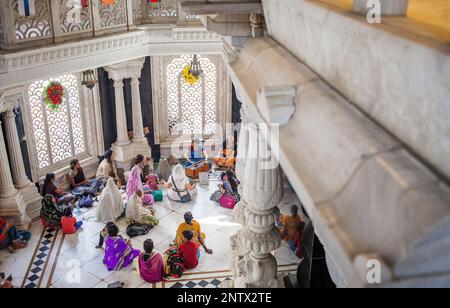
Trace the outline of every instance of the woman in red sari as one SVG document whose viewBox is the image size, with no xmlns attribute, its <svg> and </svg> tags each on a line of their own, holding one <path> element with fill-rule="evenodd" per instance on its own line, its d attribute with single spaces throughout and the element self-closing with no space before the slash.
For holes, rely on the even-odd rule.
<svg viewBox="0 0 450 308">
<path fill-rule="evenodd" d="M 163 281 L 164 269 L 164 265 L 162 257 L 157 251 L 153 251 L 154 247 L 154 243 L 151 239 L 147 239 L 144 243 L 144 251 L 139 257 L 139 270 L 141 278 L 145 281 L 151 283 L 155 283 Z"/>
</svg>

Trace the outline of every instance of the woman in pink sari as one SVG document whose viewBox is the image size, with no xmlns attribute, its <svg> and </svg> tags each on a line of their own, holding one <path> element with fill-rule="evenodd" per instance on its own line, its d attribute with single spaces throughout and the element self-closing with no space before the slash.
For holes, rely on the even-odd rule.
<svg viewBox="0 0 450 308">
<path fill-rule="evenodd" d="M 153 196 L 150 192 L 150 188 L 147 186 L 143 186 L 142 171 L 145 165 L 145 160 L 142 155 L 138 155 L 135 160 L 135 165 L 133 168 L 129 177 L 126 189 L 127 194 L 127 198 L 130 199 L 137 191 L 141 191 L 145 193 L 142 199 L 145 205 L 154 205 L 154 200 Z"/>
<path fill-rule="evenodd" d="M 104 263 L 107 267 L 108 271 L 118 271 L 132 264 L 134 259 L 140 255 L 140 251 L 132 248 L 131 244 L 123 239 L 122 237 L 118 236 L 119 230 L 116 225 L 109 225 L 108 228 L 108 236 L 105 242 L 106 246 L 105 251 Z"/>
<path fill-rule="evenodd" d="M 155 283 L 163 281 L 164 271 L 164 263 L 161 255 L 157 252 L 153 251 L 154 247 L 154 243 L 151 239 L 147 239 L 144 243 L 144 249 L 145 253 L 142 253 L 139 257 L 139 270 L 141 278 L 145 281 L 151 283 Z"/>
</svg>

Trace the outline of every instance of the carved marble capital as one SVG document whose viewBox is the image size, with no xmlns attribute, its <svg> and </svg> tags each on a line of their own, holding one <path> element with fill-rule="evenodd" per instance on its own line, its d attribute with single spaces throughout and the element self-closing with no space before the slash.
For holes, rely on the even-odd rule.
<svg viewBox="0 0 450 308">
<path fill-rule="evenodd" d="M 296 87 L 290 86 L 279 86 L 277 87 L 268 87 L 264 88 L 258 92 L 257 101 L 258 107 L 263 116 L 268 123 L 277 123 L 281 125 L 285 125 L 289 122 L 293 115 L 295 111 L 295 107 Z"/>
</svg>

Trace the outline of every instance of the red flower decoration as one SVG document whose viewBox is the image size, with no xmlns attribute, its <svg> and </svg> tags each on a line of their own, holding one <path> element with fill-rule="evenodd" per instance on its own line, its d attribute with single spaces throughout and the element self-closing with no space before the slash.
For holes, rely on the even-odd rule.
<svg viewBox="0 0 450 308">
<path fill-rule="evenodd" d="M 44 100 L 46 104 L 53 111 L 58 111 L 63 102 L 64 95 L 64 91 L 63 87 L 60 83 L 55 81 L 51 81 L 46 87 L 44 90 Z"/>
</svg>

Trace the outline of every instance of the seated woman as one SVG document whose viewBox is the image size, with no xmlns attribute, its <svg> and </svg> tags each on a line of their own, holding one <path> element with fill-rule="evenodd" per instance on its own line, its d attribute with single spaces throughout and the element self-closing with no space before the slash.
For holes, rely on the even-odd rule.
<svg viewBox="0 0 450 308">
<path fill-rule="evenodd" d="M 142 173 L 146 163 L 144 156 L 138 155 L 135 160 L 135 164 L 133 168 L 129 177 L 126 189 L 127 197 L 129 200 L 137 191 L 146 192 L 143 196 L 143 203 L 147 205 L 154 205 L 154 199 L 148 186 L 144 186 L 143 183 Z"/>
<path fill-rule="evenodd" d="M 105 254 L 103 263 L 107 266 L 108 271 L 117 271 L 127 267 L 128 266 L 134 262 L 132 261 L 140 255 L 140 251 L 136 249 L 133 249 L 130 241 L 126 241 L 121 237 L 119 235 L 119 228 L 113 224 L 108 226 L 107 236 L 105 242 Z"/>
<path fill-rule="evenodd" d="M 6 221 L 0 217 L 0 250 L 7 249 L 11 253 L 18 249 L 21 249 L 26 247 L 31 237 L 31 232 L 27 231 L 18 231 L 17 227 L 12 223 Z"/>
<path fill-rule="evenodd" d="M 298 208 L 296 205 L 292 205 L 291 210 L 291 215 L 282 215 L 281 219 L 282 229 L 282 236 L 286 242 L 288 242 L 294 240 L 294 237 L 297 232 L 297 228 L 300 223 L 302 222 L 302 218 L 299 216 L 298 212 Z"/>
<path fill-rule="evenodd" d="M 103 189 L 103 185 L 102 181 L 96 179 L 92 180 L 86 179 L 83 169 L 81 167 L 78 159 L 75 159 L 70 162 L 70 168 L 71 170 L 69 174 L 72 194 L 76 196 L 87 194 L 94 196 L 98 194 L 98 192 Z"/>
<path fill-rule="evenodd" d="M 114 161 L 114 152 L 111 150 L 107 150 L 103 156 L 97 171 L 96 175 L 96 179 L 101 180 L 105 185 L 111 177 L 113 179 L 119 180 L 119 178 L 117 168 Z"/>
<path fill-rule="evenodd" d="M 125 208 L 123 199 L 121 194 L 117 187 L 116 180 L 110 178 L 107 183 L 105 188 L 100 196 L 96 214 L 97 219 L 105 223 L 112 222 L 117 220 L 121 217 L 124 212 Z"/>
<path fill-rule="evenodd" d="M 126 209 L 126 219 L 128 224 L 135 223 L 147 224 L 153 226 L 158 225 L 159 221 L 154 215 L 154 209 L 148 209 L 143 206 L 142 195 L 142 191 L 138 190 L 128 201 Z"/>
<path fill-rule="evenodd" d="M 59 229 L 61 226 L 61 220 L 64 215 L 64 210 L 63 206 L 57 204 L 55 198 L 51 195 L 46 195 L 42 201 L 42 206 L 40 216 L 42 224 L 46 227 L 57 228 Z"/>
<path fill-rule="evenodd" d="M 208 155 L 206 151 L 204 151 L 203 141 L 196 139 L 191 141 L 191 143 L 189 152 L 185 153 L 184 156 L 186 160 L 185 164 L 185 168 L 187 168 L 193 165 L 195 165 L 203 161 L 206 162 L 208 161 Z"/>
<path fill-rule="evenodd" d="M 197 193 L 197 189 L 194 182 L 192 185 L 185 173 L 185 171 L 181 165 L 177 165 L 174 169 L 171 176 L 169 177 L 168 182 L 163 181 L 164 184 L 168 191 L 167 191 L 169 199 L 177 202 L 181 202 L 181 197 L 187 194 L 189 194 L 193 200 Z"/>
<path fill-rule="evenodd" d="M 186 231 L 190 231 L 193 233 L 193 237 L 192 241 L 198 245 L 198 247 L 202 246 L 207 254 L 213 254 L 213 251 L 210 249 L 208 249 L 205 243 L 205 234 L 201 232 L 201 227 L 199 223 L 193 219 L 193 216 L 191 212 L 186 212 L 184 215 L 185 222 L 179 225 L 176 235 L 176 239 L 174 241 L 176 247 L 179 248 L 185 242 L 185 238 L 183 234 Z"/>
<path fill-rule="evenodd" d="M 223 195 L 228 195 L 232 196 L 235 200 L 237 202 L 241 201 L 240 200 L 240 196 L 238 191 L 239 181 L 232 170 L 223 173 L 221 177 L 222 183 L 219 187 Z"/>
<path fill-rule="evenodd" d="M 233 168 L 236 162 L 235 140 L 233 136 L 228 136 L 227 140 L 225 144 L 223 152 L 221 156 L 217 156 L 212 159 L 213 163 L 219 167 L 220 168 Z"/>
<path fill-rule="evenodd" d="M 47 195 L 51 195 L 55 198 L 57 203 L 60 204 L 64 204 L 73 203 L 75 200 L 75 196 L 70 193 L 66 192 L 61 188 L 57 187 L 54 183 L 54 182 L 56 178 L 55 174 L 51 173 L 50 173 L 46 175 L 46 176 L 42 190 L 42 196 L 44 197 Z"/>
<path fill-rule="evenodd" d="M 139 268 L 139 272 L 142 279 L 147 282 L 151 283 L 155 283 L 163 281 L 164 269 L 164 264 L 163 259 L 160 253 L 154 251 L 154 244 L 151 239 L 147 239 L 144 243 L 144 252 L 140 255 L 138 260 Z"/>
</svg>

